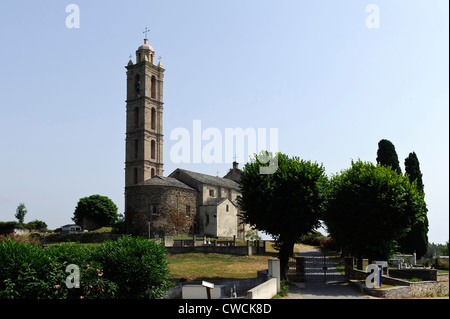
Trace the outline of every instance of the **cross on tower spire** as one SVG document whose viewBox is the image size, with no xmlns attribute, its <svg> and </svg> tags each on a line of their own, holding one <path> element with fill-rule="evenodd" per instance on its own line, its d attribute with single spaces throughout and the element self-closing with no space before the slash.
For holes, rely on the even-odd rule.
<svg viewBox="0 0 450 319">
<path fill-rule="evenodd" d="M 147 26 L 143 32 L 144 34 L 145 32 L 145 39 L 147 39 L 147 33 L 151 30 L 148 30 Z"/>
</svg>

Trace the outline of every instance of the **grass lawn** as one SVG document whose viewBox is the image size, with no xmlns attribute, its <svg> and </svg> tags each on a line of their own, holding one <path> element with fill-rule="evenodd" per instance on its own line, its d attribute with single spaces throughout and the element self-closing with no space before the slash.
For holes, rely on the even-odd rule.
<svg viewBox="0 0 450 319">
<path fill-rule="evenodd" d="M 236 278 L 255 278 L 258 270 L 267 269 L 267 259 L 275 257 L 269 254 L 249 256 L 239 256 L 220 254 L 189 253 L 187 254 L 169 254 L 168 257 L 170 272 L 170 278 L 174 279 L 179 278 L 184 278 L 189 281 L 198 280 Z"/>
<path fill-rule="evenodd" d="M 229 279 L 234 278 L 238 279 L 247 278 L 256 278 L 257 270 L 263 270 L 268 268 L 268 258 L 276 258 L 276 252 L 271 243 L 267 242 L 266 253 L 250 256 L 240 256 L 221 254 L 209 253 L 211 254 L 199 253 L 175 254 L 168 254 L 169 267 L 170 271 L 170 278 L 173 279 L 185 278 L 189 281 L 220 279 Z M 294 246 L 294 252 L 298 253 L 300 245 Z"/>
</svg>

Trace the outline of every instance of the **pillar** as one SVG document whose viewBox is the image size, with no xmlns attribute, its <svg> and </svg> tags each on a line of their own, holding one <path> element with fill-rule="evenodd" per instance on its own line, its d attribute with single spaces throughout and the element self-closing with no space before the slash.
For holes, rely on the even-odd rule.
<svg viewBox="0 0 450 319">
<path fill-rule="evenodd" d="M 268 260 L 268 273 L 269 277 L 278 279 L 277 280 L 277 294 L 280 290 L 281 281 L 280 264 L 280 260 L 275 258 L 271 258 L 269 259 Z"/>
</svg>

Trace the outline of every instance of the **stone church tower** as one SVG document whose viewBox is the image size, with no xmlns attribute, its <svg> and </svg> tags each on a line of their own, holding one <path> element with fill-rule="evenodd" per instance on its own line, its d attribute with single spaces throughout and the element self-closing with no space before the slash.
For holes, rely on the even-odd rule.
<svg viewBox="0 0 450 319">
<path fill-rule="evenodd" d="M 131 58 L 126 67 L 127 71 L 126 127 L 125 192 L 128 187 L 141 183 L 157 175 L 163 176 L 163 84 L 164 70 L 160 61 L 157 66 L 154 65 L 155 53 L 153 49 L 148 43 L 148 39 L 144 38 L 144 43 L 140 46 L 136 52 L 136 62 L 134 65 Z"/>
<path fill-rule="evenodd" d="M 127 67 L 126 129 L 125 170 L 125 219 L 127 233 L 151 237 L 157 234 L 160 236 L 173 234 L 196 234 L 230 238 L 237 236 L 244 239 L 246 228 L 240 225 L 239 210 L 236 200 L 240 194 L 239 185 L 240 172 L 237 163 L 233 163 L 233 168 L 224 178 L 178 169 L 165 178 L 163 174 L 163 85 L 164 71 L 161 62 L 154 64 L 155 53 L 145 37 L 144 42 L 136 51 L 136 63 L 129 61 Z"/>
</svg>

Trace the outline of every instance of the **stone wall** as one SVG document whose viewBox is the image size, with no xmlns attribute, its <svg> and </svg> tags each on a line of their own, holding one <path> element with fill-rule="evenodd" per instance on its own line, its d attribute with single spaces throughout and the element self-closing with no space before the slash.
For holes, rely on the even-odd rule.
<svg viewBox="0 0 450 319">
<path fill-rule="evenodd" d="M 196 253 L 208 253 L 229 254 L 234 255 L 247 256 L 265 252 L 266 245 L 265 241 L 257 241 L 253 242 L 247 241 L 246 245 L 236 246 L 236 243 L 233 241 L 212 241 L 211 244 L 205 244 L 201 241 L 197 241 L 197 239 L 193 245 L 193 240 L 176 240 L 169 243 L 167 241 L 165 245 L 168 253 L 173 254 Z"/>
<path fill-rule="evenodd" d="M 392 277 L 404 279 L 420 278 L 424 281 L 435 281 L 437 280 L 437 276 L 438 270 L 436 269 L 427 269 L 414 268 L 410 269 L 390 269 L 388 274 Z"/>
<path fill-rule="evenodd" d="M 353 286 L 357 288 L 362 292 L 375 297 L 391 299 L 398 298 L 421 297 L 426 297 L 444 295 L 448 296 L 449 292 L 449 282 L 445 281 L 437 282 L 439 281 L 434 281 L 412 282 L 405 286 L 399 286 L 390 288 L 378 289 L 371 289 L 366 287 L 364 283 L 359 282 L 351 280 L 349 283 Z M 385 278 L 383 275 L 382 283 L 385 283 Z"/>
<path fill-rule="evenodd" d="M 184 230 L 178 230 L 178 235 L 185 235 L 192 231 L 197 215 L 197 195 L 195 191 L 180 188 L 150 185 L 137 185 L 139 186 L 128 187 L 126 194 L 126 216 L 127 232 L 146 237 L 148 236 L 148 222 L 150 221 L 150 225 L 152 236 L 155 234 L 164 235 L 175 231 L 174 226 L 169 217 L 172 213 L 178 212 L 181 216 L 185 216 L 187 224 Z M 189 214 L 186 213 L 186 206 L 189 206 Z"/>
<path fill-rule="evenodd" d="M 448 274 L 437 275 L 437 280 L 431 281 L 410 282 L 405 280 L 382 275 L 382 284 L 397 286 L 395 287 L 379 289 L 371 288 L 367 288 L 364 282 L 361 283 L 360 280 L 365 280 L 368 274 L 363 271 L 353 269 L 350 275 L 349 284 L 350 284 L 360 290 L 360 291 L 369 295 L 381 298 L 398 298 L 419 297 L 423 297 L 443 295 L 449 295 L 449 278 Z M 393 270 L 389 270 L 390 273 Z"/>
</svg>

